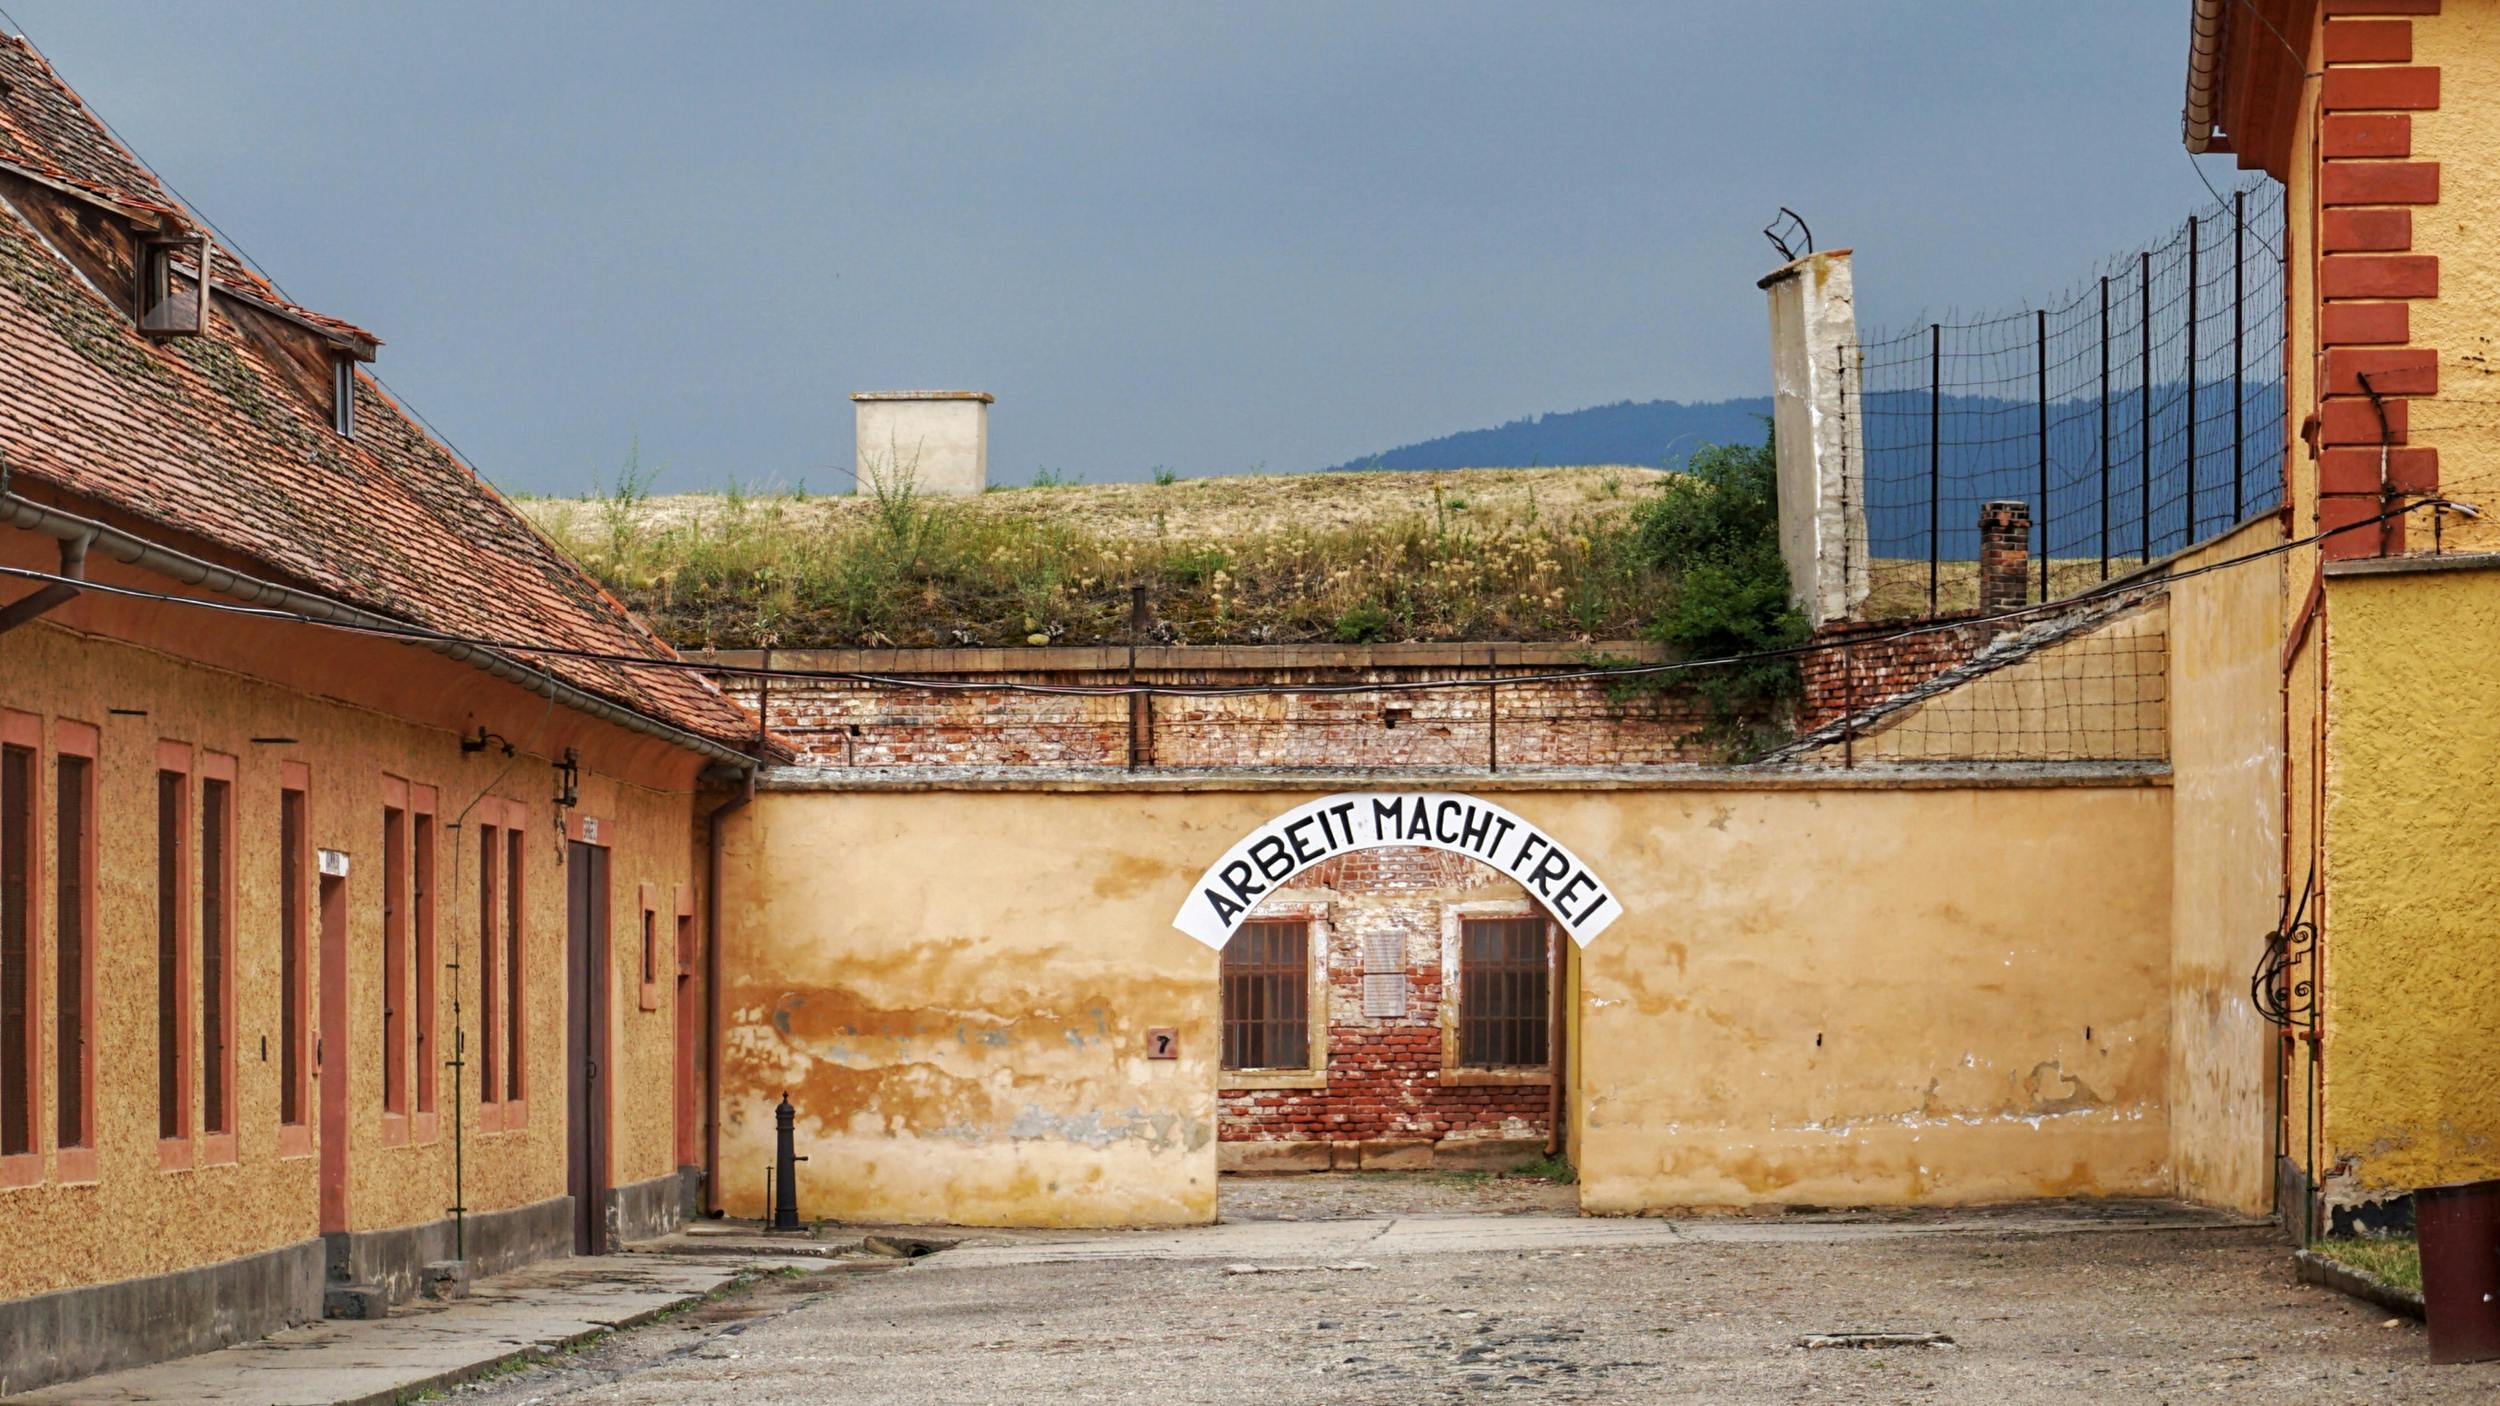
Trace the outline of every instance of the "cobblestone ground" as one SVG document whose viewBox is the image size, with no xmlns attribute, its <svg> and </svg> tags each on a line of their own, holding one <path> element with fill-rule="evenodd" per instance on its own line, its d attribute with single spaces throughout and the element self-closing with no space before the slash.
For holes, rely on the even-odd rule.
<svg viewBox="0 0 2500 1406">
<path fill-rule="evenodd" d="M 1658 1227 L 1658 1244 L 1590 1246 L 1588 1220 L 1484 1220 L 1490 1249 L 1443 1236 L 1434 1252 L 1344 1256 L 1348 1224 L 1235 1227 L 1263 1248 L 1255 1267 L 1221 1258 L 1151 1258 L 1154 1236 L 1079 1262 L 1017 1262 L 950 1251 L 888 1274 L 775 1285 L 749 1307 L 623 1335 L 564 1362 L 454 1394 L 478 1406 L 611 1403 L 974 1403 L 1044 1401 L 1411 1403 L 1459 1398 L 1537 1402 L 1940 1402 L 2011 1406 L 2068 1402 L 2487 1403 L 2500 1399 L 2500 1364 L 2431 1368 L 2420 1327 L 2291 1279 L 2286 1248 L 2266 1229 L 2109 1227 L 2078 1230 L 2054 1212 L 1866 1224 Z M 1308 1219 L 1352 1193 L 1313 1181 L 1299 1210 L 1290 1189 L 1264 1191 L 1244 1204 Z M 1804 1347 L 1811 1335 L 1871 1331 L 1949 1336 L 1950 1346 Z M 1295 1255 L 1291 1236 L 1326 1234 L 1326 1255 Z M 1066 1247 L 1009 1245 L 1006 1256 Z"/>
</svg>

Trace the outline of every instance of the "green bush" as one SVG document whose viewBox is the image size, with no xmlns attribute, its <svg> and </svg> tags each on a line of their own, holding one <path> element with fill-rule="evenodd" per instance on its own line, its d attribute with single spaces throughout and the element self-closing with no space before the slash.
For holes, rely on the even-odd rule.
<svg viewBox="0 0 2500 1406">
<path fill-rule="evenodd" d="M 1796 646 L 1810 635 L 1804 616 L 1790 604 L 1788 573 L 1779 549 L 1776 466 L 1768 436 L 1761 446 L 1704 446 L 1691 457 L 1683 474 L 1662 482 L 1658 494 L 1639 507 L 1634 533 L 1642 556 L 1666 575 L 1667 586 L 1650 633 L 1681 660 L 1755 656 Z M 1694 687 L 1709 704 L 1710 718 L 1701 737 L 1738 760 L 1784 740 L 1801 684 L 1795 659 L 1740 658 L 1729 664 L 1650 677 Z"/>
</svg>

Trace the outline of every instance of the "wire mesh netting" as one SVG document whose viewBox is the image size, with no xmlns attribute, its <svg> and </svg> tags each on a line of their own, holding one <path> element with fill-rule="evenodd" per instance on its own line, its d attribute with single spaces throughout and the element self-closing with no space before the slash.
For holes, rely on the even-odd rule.
<svg viewBox="0 0 2500 1406">
<path fill-rule="evenodd" d="M 1935 322 L 1860 340 L 1840 382 L 1853 436 L 1863 443 L 1862 493 L 1868 536 L 1867 617 L 1914 618 L 1977 608 L 1981 505 L 2007 499 L 2028 504 L 2032 521 L 2029 600 L 2057 600 L 2212 536 L 2281 501 L 2284 444 L 2284 200 L 2279 184 L 2258 181 L 2191 217 L 2162 243 L 2124 255 L 2048 307 L 1962 324 Z"/>
</svg>

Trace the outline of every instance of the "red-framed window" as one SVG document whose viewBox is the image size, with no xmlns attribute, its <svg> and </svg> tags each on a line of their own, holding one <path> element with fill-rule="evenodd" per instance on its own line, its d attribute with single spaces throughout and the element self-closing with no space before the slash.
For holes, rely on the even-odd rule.
<svg viewBox="0 0 2500 1406">
<path fill-rule="evenodd" d="M 408 899 L 408 788 L 405 780 L 385 777 L 382 850 L 381 1019 L 379 1023 L 384 1142 L 405 1140 L 408 1090 Z"/>
<path fill-rule="evenodd" d="M 156 759 L 156 963 L 157 1117 L 160 1165 L 171 1171 L 192 1165 L 192 1107 L 191 907 L 190 903 L 192 752 L 188 744 L 160 741 Z"/>
<path fill-rule="evenodd" d="M 42 1180 L 42 1155 L 38 1138 L 40 1096 L 40 958 L 38 894 L 41 880 L 41 726 L 31 714 L 0 712 L 0 1185 L 22 1185 Z"/>
<path fill-rule="evenodd" d="M 661 924 L 654 885 L 638 885 L 638 907 L 640 915 L 639 984 L 639 1008 L 644 1011 L 657 1011 L 661 1006 L 663 956 L 661 946 Z"/>
<path fill-rule="evenodd" d="M 413 1001 L 411 1039 L 414 1062 L 414 1108 L 420 1124 L 416 1134 L 421 1141 L 431 1137 L 435 1117 L 438 1056 L 437 1035 L 436 864 L 436 827 L 437 793 L 434 787 L 411 787 L 410 905 L 413 952 Z"/>
<path fill-rule="evenodd" d="M 479 1092 L 485 1128 L 491 1131 L 500 1126 L 499 1106 L 502 1101 L 500 1043 L 501 977 L 500 945 L 503 847 L 500 804 L 491 800 L 479 803 L 479 893 L 477 966 L 479 989 Z"/>
<path fill-rule="evenodd" d="M 93 1181 L 97 1176 L 95 1122 L 95 970 L 97 870 L 96 805 L 100 730 L 89 724 L 59 720 L 55 725 L 54 993 L 55 997 L 54 1066 L 56 1177 L 65 1182 Z"/>
<path fill-rule="evenodd" d="M 310 1073 L 311 886 L 314 869 L 310 832 L 310 770 L 303 762 L 282 764 L 279 817 L 280 1007 L 280 1156 L 303 1156 L 312 1152 L 312 1091 Z"/>
<path fill-rule="evenodd" d="M 207 1163 L 236 1161 L 235 1080 L 235 980 L 236 950 L 235 821 L 236 757 L 208 751 L 199 760 L 198 870 L 198 1003 L 201 1157 Z"/>
<path fill-rule="evenodd" d="M 506 803 L 504 817 L 505 864 L 503 869 L 505 958 L 505 1022 L 504 1069 L 505 1127 L 519 1127 L 525 1117 L 527 1090 L 527 1004 L 529 987 L 526 958 L 526 899 L 527 895 L 525 809 L 517 803 Z"/>
</svg>

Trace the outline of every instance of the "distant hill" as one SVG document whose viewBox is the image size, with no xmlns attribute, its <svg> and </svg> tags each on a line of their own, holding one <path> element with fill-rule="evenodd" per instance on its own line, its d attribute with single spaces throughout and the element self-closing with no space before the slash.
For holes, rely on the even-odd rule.
<svg viewBox="0 0 2500 1406">
<path fill-rule="evenodd" d="M 1335 470 L 1407 470 L 1609 464 L 1675 467 L 1701 444 L 1760 444 L 1766 433 L 1762 418 L 1771 413 L 1768 396 L 1689 404 L 1674 401 L 1624 402 L 1573 411 L 1549 413 L 1409 444 L 1333 466 Z"/>
</svg>

